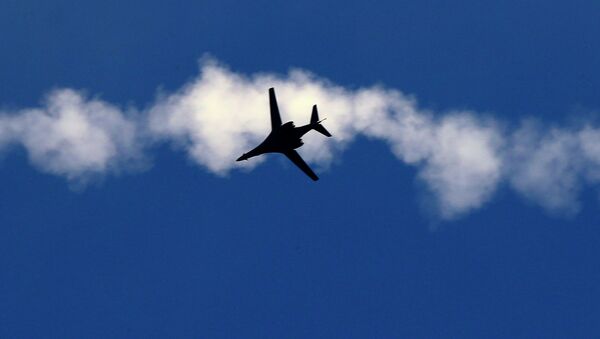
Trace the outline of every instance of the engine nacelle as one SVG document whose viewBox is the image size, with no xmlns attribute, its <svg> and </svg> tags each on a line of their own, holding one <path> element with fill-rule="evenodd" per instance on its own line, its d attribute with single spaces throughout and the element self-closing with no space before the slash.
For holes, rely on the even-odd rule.
<svg viewBox="0 0 600 339">
<path fill-rule="evenodd" d="M 304 144 L 302 140 L 300 138 L 298 141 L 294 143 L 293 147 L 294 149 L 297 148 L 301 147 Z"/>
<path fill-rule="evenodd" d="M 287 130 L 294 129 L 295 127 L 294 123 L 292 121 L 288 121 L 290 122 L 287 122 L 281 126 L 282 128 Z"/>
</svg>

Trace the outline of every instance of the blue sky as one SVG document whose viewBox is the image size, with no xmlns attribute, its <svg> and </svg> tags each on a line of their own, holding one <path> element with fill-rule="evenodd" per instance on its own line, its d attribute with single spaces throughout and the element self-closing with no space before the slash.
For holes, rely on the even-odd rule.
<svg viewBox="0 0 600 339">
<path fill-rule="evenodd" d="M 54 1 L 50 3 L 5 0 L 0 6 L 0 168 L 3 186 L 0 201 L 0 337 L 271 337 L 275 338 L 456 337 L 594 337 L 600 335 L 600 279 L 599 250 L 597 118 L 600 82 L 599 4 L 592 1 L 554 2 L 421 1 L 369 3 L 330 1 L 292 3 L 216 1 L 190 2 Z M 300 150 L 322 178 L 315 184 L 280 156 L 270 156 L 241 170 L 230 163 L 268 127 L 267 88 L 273 85 L 277 89 L 283 116 L 301 123 L 308 119 L 311 103 L 317 103 L 335 140 L 312 136 Z M 421 119 L 425 137 L 401 139 L 414 129 L 402 129 L 406 116 Z M 89 123 L 82 134 L 70 135 L 54 121 L 72 122 L 82 117 Z M 242 130 L 229 131 L 225 119 L 241 122 Z M 377 110 L 360 110 L 360 104 L 377 101 Z M 235 91 L 214 79 L 234 80 Z M 59 120 L 71 111 L 75 120 Z"/>
</svg>

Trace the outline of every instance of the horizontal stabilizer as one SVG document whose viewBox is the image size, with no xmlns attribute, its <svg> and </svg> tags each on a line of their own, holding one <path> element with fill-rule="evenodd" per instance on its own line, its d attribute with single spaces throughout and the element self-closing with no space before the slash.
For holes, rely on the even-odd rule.
<svg viewBox="0 0 600 339">
<path fill-rule="evenodd" d="M 329 137 L 333 136 L 328 132 L 326 128 L 320 124 L 324 119 L 320 121 L 319 120 L 317 105 L 314 105 L 313 108 L 311 115 L 311 119 L 310 122 L 313 129 L 328 137 Z"/>
<path fill-rule="evenodd" d="M 317 124 L 317 125 L 313 127 L 313 129 L 328 137 L 330 137 L 332 136 L 326 129 L 323 125 L 319 124 Z"/>
</svg>

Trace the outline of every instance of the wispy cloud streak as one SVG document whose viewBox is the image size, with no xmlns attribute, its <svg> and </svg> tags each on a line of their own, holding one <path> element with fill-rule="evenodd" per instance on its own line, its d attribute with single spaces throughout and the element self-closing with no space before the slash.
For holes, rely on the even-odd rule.
<svg viewBox="0 0 600 339">
<path fill-rule="evenodd" d="M 22 110 L 11 113 L 6 113 L 0 116 L 0 147 L 6 147 L 14 144 L 22 146 L 27 152 L 31 163 L 42 171 L 66 177 L 71 183 L 81 184 L 93 176 L 101 175 L 108 172 L 116 172 L 135 163 L 140 164 L 142 159 L 139 121 L 132 116 L 128 117 L 117 107 L 96 99 L 88 99 L 80 92 L 68 89 L 52 91 L 44 101 L 42 107 Z"/>
<path fill-rule="evenodd" d="M 545 129 L 539 124 L 526 122 L 511 131 L 492 117 L 471 111 L 452 111 L 441 114 L 421 109 L 414 98 L 399 91 L 378 86 L 348 89 L 303 70 L 292 70 L 286 75 L 267 73 L 248 75 L 233 72 L 213 59 L 201 60 L 200 75 L 173 93 L 163 94 L 144 112 L 127 112 L 99 99 L 90 99 L 76 91 L 67 89 L 52 92 L 40 108 L 22 110 L 0 114 L 0 147 L 12 144 L 20 145 L 26 149 L 32 164 L 46 172 L 63 176 L 72 181 L 85 181 L 89 176 L 112 172 L 139 164 L 143 158 L 143 148 L 147 151 L 157 142 L 172 143 L 185 151 L 193 161 L 218 175 L 224 175 L 239 167 L 251 167 L 260 164 L 261 160 L 241 164 L 234 161 L 239 155 L 262 140 L 269 130 L 267 89 L 275 86 L 284 120 L 308 121 L 311 104 L 318 103 L 321 114 L 328 118 L 327 127 L 336 137 L 327 139 L 307 133 L 302 152 L 307 161 L 326 167 L 359 135 L 381 140 L 389 145 L 393 154 L 403 163 L 418 168 L 418 180 L 423 182 L 440 217 L 450 219 L 480 207 L 492 198 L 498 187 L 505 184 L 526 198 L 553 212 L 572 213 L 578 210 L 578 192 L 584 184 L 600 181 L 600 130 L 590 124 L 577 128 L 560 128 Z"/>
</svg>

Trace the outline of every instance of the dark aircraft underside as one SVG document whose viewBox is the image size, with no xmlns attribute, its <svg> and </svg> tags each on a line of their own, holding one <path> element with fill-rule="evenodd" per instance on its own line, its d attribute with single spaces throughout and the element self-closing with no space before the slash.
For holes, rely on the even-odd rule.
<svg viewBox="0 0 600 339">
<path fill-rule="evenodd" d="M 269 92 L 270 106 L 271 124 L 272 130 L 265 140 L 255 148 L 239 157 L 237 161 L 245 160 L 258 155 L 266 153 L 281 153 L 285 155 L 306 174 L 313 180 L 318 180 L 318 177 L 295 150 L 304 144 L 300 138 L 309 131 L 313 129 L 328 137 L 332 136 L 321 123 L 318 118 L 318 112 L 315 104 L 313 107 L 310 124 L 297 127 L 291 121 L 282 125 L 281 119 L 275 95 L 274 89 L 270 87 Z"/>
</svg>

